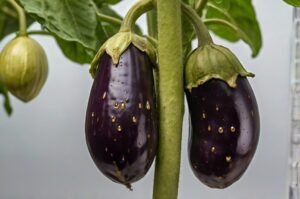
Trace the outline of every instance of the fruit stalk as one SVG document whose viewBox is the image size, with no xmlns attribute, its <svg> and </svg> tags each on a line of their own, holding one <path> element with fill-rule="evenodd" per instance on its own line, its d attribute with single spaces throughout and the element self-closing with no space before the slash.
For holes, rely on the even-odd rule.
<svg viewBox="0 0 300 199">
<path fill-rule="evenodd" d="M 160 122 L 159 133 L 159 142 L 158 153 L 156 161 L 155 175 L 154 184 L 153 199 L 176 199 L 178 194 L 178 187 L 180 168 L 180 156 L 181 146 L 182 124 L 184 108 L 183 99 L 183 74 L 182 51 L 182 42 L 180 38 L 182 33 L 181 28 L 181 7 L 180 0 L 157 0 L 158 28 L 158 49 L 159 71 L 159 118 Z"/>
<path fill-rule="evenodd" d="M 124 32 L 131 31 L 133 26 L 134 26 L 136 19 L 146 12 L 152 10 L 153 8 L 153 1 L 151 0 L 141 0 L 139 1 L 131 7 L 131 8 L 127 13 L 124 19 L 120 29 L 120 32 Z"/>
<path fill-rule="evenodd" d="M 17 12 L 19 17 L 19 36 L 25 36 L 27 35 L 26 20 L 26 16 L 23 8 L 17 3 L 16 2 L 15 0 L 9 0 L 8 2 L 12 5 Z"/>
<path fill-rule="evenodd" d="M 183 3 L 181 5 L 183 13 L 185 14 L 193 25 L 196 32 L 196 34 L 198 38 L 198 47 L 202 45 L 202 46 L 206 44 L 213 43 L 212 39 L 208 31 L 208 30 L 204 24 L 201 19 L 195 11 L 194 9 L 193 9 L 189 6 Z"/>
</svg>

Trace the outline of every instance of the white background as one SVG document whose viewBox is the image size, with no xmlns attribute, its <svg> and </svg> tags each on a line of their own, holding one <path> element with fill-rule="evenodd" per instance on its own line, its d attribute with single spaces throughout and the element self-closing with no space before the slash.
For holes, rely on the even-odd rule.
<svg viewBox="0 0 300 199">
<path fill-rule="evenodd" d="M 95 167 L 90 157 L 85 143 L 84 126 L 86 107 L 92 81 L 88 72 L 88 65 L 81 66 L 71 62 L 64 57 L 52 38 L 45 36 L 33 36 L 45 47 L 49 60 L 50 72 L 47 82 L 40 95 L 32 102 L 25 104 L 12 97 L 14 112 L 9 119 L 1 108 L 0 115 L 0 199 L 7 199 L 150 199 L 152 191 L 153 170 L 143 179 L 133 185 L 134 191 L 130 192 L 125 188 L 106 179 Z M 187 143 L 188 130 L 186 113 L 184 120 L 182 154 L 182 168 L 180 186 L 180 199 L 279 199 L 287 199 L 288 191 L 288 177 L 287 172 L 288 166 L 289 102 L 289 62 L 290 42 L 292 23 L 292 8 L 279 1 L 269 0 L 254 0 L 253 2 L 256 7 L 264 38 L 264 46 L 258 58 L 252 60 L 250 49 L 244 43 L 230 44 L 216 38 L 215 41 L 232 49 L 240 59 L 247 69 L 257 74 L 256 78 L 250 81 L 256 94 L 260 109 L 261 119 L 261 136 L 256 155 L 248 170 L 241 180 L 226 190 L 215 190 L 207 188 L 194 177 L 188 164 L 187 155 Z M 115 7 L 123 14 L 127 11 L 133 1 L 127 0 Z M 145 17 L 138 21 L 145 29 Z M 5 39 L 0 45 L 1 49 L 9 39 Z M 40 27 L 36 25 L 33 29 Z"/>
</svg>

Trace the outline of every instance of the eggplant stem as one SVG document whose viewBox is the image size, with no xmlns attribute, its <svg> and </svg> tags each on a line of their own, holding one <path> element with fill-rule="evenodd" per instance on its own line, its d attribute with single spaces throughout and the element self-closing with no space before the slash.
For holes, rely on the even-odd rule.
<svg viewBox="0 0 300 199">
<path fill-rule="evenodd" d="M 14 8 L 17 12 L 18 13 L 19 21 L 19 36 L 27 36 L 27 30 L 26 21 L 26 17 L 24 9 L 14 0 L 8 0 L 8 1 Z"/>
</svg>

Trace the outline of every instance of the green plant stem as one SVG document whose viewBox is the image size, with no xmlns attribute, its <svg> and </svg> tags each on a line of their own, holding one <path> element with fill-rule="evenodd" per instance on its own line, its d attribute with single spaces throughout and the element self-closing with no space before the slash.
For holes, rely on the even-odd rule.
<svg viewBox="0 0 300 199">
<path fill-rule="evenodd" d="M 211 18 L 213 19 L 207 19 L 203 20 L 204 24 L 221 24 L 226 26 L 230 28 L 234 31 L 238 33 L 239 31 L 238 27 L 231 23 L 225 20 L 221 19 L 217 19 Z"/>
<path fill-rule="evenodd" d="M 153 10 L 147 13 L 147 19 L 148 33 L 150 36 L 156 39 L 157 39 L 157 12 L 156 10 Z"/>
<path fill-rule="evenodd" d="M 136 20 L 143 14 L 148 11 L 152 10 L 154 6 L 153 5 L 153 1 L 151 0 L 139 0 L 136 4 L 131 7 L 131 8 L 127 13 L 124 19 L 120 29 L 120 32 L 124 32 L 131 31 L 134 25 Z"/>
<path fill-rule="evenodd" d="M 97 19 L 101 22 L 105 22 L 113 24 L 120 25 L 122 24 L 122 20 L 119 19 L 108 15 L 104 14 L 100 12 L 99 11 L 99 10 L 96 4 L 92 1 L 91 2 L 91 3 L 96 13 L 97 17 Z"/>
<path fill-rule="evenodd" d="M 17 3 L 16 2 L 15 0 L 8 0 L 9 3 L 14 7 L 18 14 L 19 18 L 19 36 L 26 36 L 27 34 L 26 29 L 27 31 L 26 22 L 26 16 L 23 8 Z"/>
<path fill-rule="evenodd" d="M 200 17 L 202 15 L 203 11 L 203 10 L 205 7 L 208 1 L 209 0 L 198 0 L 195 6 L 195 10 L 199 13 L 200 13 Z"/>
<path fill-rule="evenodd" d="M 212 39 L 209 33 L 207 28 L 202 21 L 202 20 L 195 11 L 195 10 L 186 4 L 182 3 L 181 5 L 183 13 L 185 14 L 193 25 L 196 32 L 196 34 L 198 38 L 198 46 L 213 43 Z"/>
<path fill-rule="evenodd" d="M 53 36 L 53 34 L 49 32 L 40 30 L 36 30 L 34 31 L 28 31 L 27 34 L 30 35 L 44 35 Z"/>
<path fill-rule="evenodd" d="M 180 155 L 181 147 L 182 125 L 184 105 L 183 103 L 184 99 L 183 84 L 182 42 L 181 9 L 180 0 L 157 0 L 158 30 L 158 43 L 159 77 L 159 141 L 158 152 L 156 160 L 155 176 L 154 183 L 153 199 L 177 199 L 180 168 Z"/>
</svg>

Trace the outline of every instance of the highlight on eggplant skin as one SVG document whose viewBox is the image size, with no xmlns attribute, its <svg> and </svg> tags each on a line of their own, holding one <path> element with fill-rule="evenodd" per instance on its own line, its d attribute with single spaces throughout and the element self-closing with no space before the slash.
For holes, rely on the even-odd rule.
<svg viewBox="0 0 300 199">
<path fill-rule="evenodd" d="M 186 93 L 190 114 L 189 154 L 190 165 L 194 173 L 199 180 L 211 188 L 226 188 L 238 180 L 246 170 L 252 160 L 258 144 L 260 124 L 259 123 L 259 115 L 257 103 L 254 94 L 248 81 L 245 77 L 238 77 L 237 82 L 237 88 L 230 88 L 224 81 L 215 79 L 210 80 L 197 88 L 193 88 L 191 92 L 186 89 Z"/>
<path fill-rule="evenodd" d="M 121 183 L 131 189 L 130 184 L 142 178 L 148 171 L 155 157 L 157 149 L 157 124 L 156 101 L 153 74 L 153 65 L 147 55 L 139 50 L 138 50 L 132 43 L 128 48 L 121 56 L 118 65 L 114 65 L 110 56 L 105 53 L 101 59 L 91 91 L 86 116 L 86 140 L 90 154 L 99 170 L 107 177 L 115 182 Z"/>
</svg>

